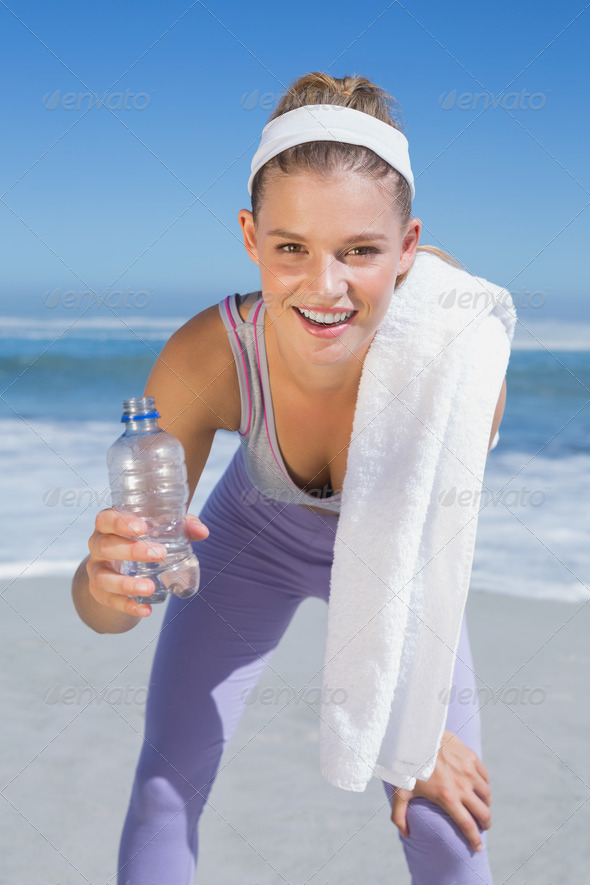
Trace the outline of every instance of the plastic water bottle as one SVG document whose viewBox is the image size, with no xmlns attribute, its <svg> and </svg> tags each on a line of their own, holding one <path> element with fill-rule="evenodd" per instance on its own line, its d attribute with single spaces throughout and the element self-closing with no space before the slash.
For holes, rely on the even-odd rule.
<svg viewBox="0 0 590 885">
<path fill-rule="evenodd" d="M 156 589 L 152 595 L 131 597 L 141 603 L 159 603 L 165 601 L 172 593 L 184 599 L 198 593 L 200 577 L 199 563 L 184 529 L 184 523 L 189 493 L 184 448 L 179 440 L 159 427 L 157 420 L 160 416 L 153 397 L 136 397 L 124 400 L 122 420 L 125 424 L 125 431 L 110 447 L 107 454 L 107 464 L 111 496 L 111 506 L 142 517 L 148 529 L 141 539 L 165 546 L 168 552 L 166 559 L 155 562 L 120 561 L 119 573 L 152 579 Z"/>
</svg>

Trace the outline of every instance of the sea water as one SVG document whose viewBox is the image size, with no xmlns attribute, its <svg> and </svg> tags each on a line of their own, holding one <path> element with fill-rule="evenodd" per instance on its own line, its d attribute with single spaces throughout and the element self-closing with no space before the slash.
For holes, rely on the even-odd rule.
<svg viewBox="0 0 590 885">
<path fill-rule="evenodd" d="M 0 317 L 0 450 L 3 493 L 0 505 L 0 575 L 4 586 L 20 575 L 72 574 L 87 553 L 97 511 L 110 505 L 105 456 L 120 418 L 120 404 L 131 389 L 142 392 L 153 363 L 168 337 L 185 319 L 150 320 L 132 331 L 115 318 L 109 321 L 79 320 L 63 335 L 49 323 Z M 498 444 L 488 457 L 484 479 L 471 584 L 471 588 L 535 598 L 550 598 L 567 601 L 587 600 L 590 587 L 588 543 L 590 519 L 590 329 L 578 325 L 557 339 L 523 340 L 524 349 L 513 347 L 507 377 L 507 401 Z M 216 434 L 213 447 L 189 510 L 197 514 L 240 443 L 237 435 L 221 430 Z"/>
</svg>

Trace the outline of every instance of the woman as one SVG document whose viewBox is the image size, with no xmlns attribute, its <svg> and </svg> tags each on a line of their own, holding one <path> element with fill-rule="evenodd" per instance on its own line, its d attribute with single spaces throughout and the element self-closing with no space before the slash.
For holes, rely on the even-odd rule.
<svg viewBox="0 0 590 885">
<path fill-rule="evenodd" d="M 363 361 L 395 289 L 411 269 L 418 248 L 421 221 L 411 217 L 411 178 L 402 161 L 394 167 L 360 140 L 358 144 L 321 140 L 297 143 L 261 163 L 252 180 L 252 211 L 242 209 L 238 216 L 247 253 L 260 269 L 261 291 L 227 298 L 197 314 L 169 338 L 153 368 L 143 395 L 155 396 L 163 426 L 184 443 L 191 498 L 199 480 L 218 429 L 237 431 L 242 443 L 198 517 L 187 516 L 187 528 L 201 564 L 201 590 L 191 600 L 169 599 L 153 663 L 143 744 L 120 846 L 118 883 L 165 882 L 170 885 L 192 882 L 198 851 L 197 824 L 218 771 L 221 755 L 239 720 L 248 692 L 255 684 L 302 600 L 311 595 L 328 601 L 330 573 L 343 482 Z M 408 792 L 383 782 L 414 884 L 491 882 L 485 831 L 491 824 L 489 775 L 481 760 L 480 718 L 454 700 L 449 706 L 445 733 L 433 775 Z M 130 535 L 145 531 L 142 522 L 106 509 L 98 514 L 87 557 L 80 565 L 72 588 L 79 616 L 97 632 L 125 632 L 150 613 L 151 583 L 118 574 L 116 561 L 158 559 L 158 553 Z M 399 130 L 390 96 L 366 79 L 310 73 L 293 83 L 270 118 L 313 104 L 345 105 Z M 467 627 L 463 622 L 454 673 L 455 699 L 463 688 L 475 690 Z M 505 381 L 490 435 L 490 446 L 503 415 Z M 145 604 L 129 597 L 145 594 Z"/>
</svg>

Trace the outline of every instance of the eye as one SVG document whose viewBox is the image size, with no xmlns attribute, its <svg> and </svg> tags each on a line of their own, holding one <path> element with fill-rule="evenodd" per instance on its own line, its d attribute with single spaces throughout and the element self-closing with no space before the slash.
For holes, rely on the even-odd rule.
<svg viewBox="0 0 590 885">
<path fill-rule="evenodd" d="M 370 254 L 377 253 L 378 251 L 375 247 L 365 246 L 358 246 L 360 247 L 355 247 L 350 251 L 355 251 L 359 249 L 362 249 L 369 250 L 369 252 L 365 252 L 364 255 L 358 257 L 365 257 Z"/>
<path fill-rule="evenodd" d="M 349 251 L 354 252 L 358 252 L 358 250 L 368 250 L 361 254 L 354 257 L 367 257 L 372 254 L 377 254 L 379 250 L 374 247 L 366 246 L 357 246 L 359 247 L 354 247 Z M 280 244 L 275 247 L 277 251 L 281 251 L 285 254 L 300 254 L 299 252 L 287 251 L 283 251 L 290 247 L 301 248 L 299 243 L 285 243 L 284 244 Z"/>
<path fill-rule="evenodd" d="M 295 247 L 299 246 L 299 244 L 293 243 L 283 243 L 285 244 L 280 244 L 276 246 L 277 251 L 281 251 L 290 246 L 295 246 Z M 284 254 L 296 254 L 289 251 Z"/>
</svg>

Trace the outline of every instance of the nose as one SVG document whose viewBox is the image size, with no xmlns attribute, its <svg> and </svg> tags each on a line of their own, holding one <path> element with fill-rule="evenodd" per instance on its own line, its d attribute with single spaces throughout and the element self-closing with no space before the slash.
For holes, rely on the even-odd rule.
<svg viewBox="0 0 590 885">
<path fill-rule="evenodd" d="M 346 268 L 332 255 L 326 255 L 318 260 L 310 272 L 310 278 L 302 293 L 303 300 L 315 298 L 319 300 L 313 302 L 320 306 L 328 306 L 341 297 L 348 294 L 348 285 L 346 279 Z"/>
</svg>

